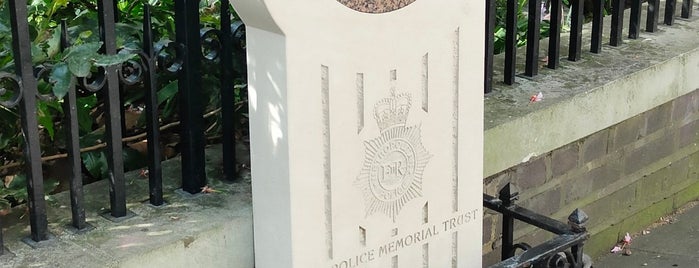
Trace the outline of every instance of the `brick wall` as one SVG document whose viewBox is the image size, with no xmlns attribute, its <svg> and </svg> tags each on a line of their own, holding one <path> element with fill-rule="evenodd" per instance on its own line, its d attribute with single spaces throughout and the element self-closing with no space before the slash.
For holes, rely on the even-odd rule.
<svg viewBox="0 0 699 268">
<path fill-rule="evenodd" d="M 484 192 L 496 196 L 498 191 L 507 182 L 515 183 L 520 190 L 519 204 L 540 213 L 563 221 L 576 208 L 582 208 L 590 217 L 588 228 L 592 235 L 585 248 L 586 252 L 594 257 L 605 252 L 626 232 L 635 232 L 675 209 L 699 197 L 699 89 L 685 95 L 557 149 L 484 179 Z M 483 259 L 484 267 L 500 260 L 500 216 L 496 213 L 486 210 L 484 217 L 483 248 Z M 515 232 L 516 242 L 525 242 L 534 245 L 551 238 L 550 234 L 521 223 L 516 223 Z"/>
</svg>

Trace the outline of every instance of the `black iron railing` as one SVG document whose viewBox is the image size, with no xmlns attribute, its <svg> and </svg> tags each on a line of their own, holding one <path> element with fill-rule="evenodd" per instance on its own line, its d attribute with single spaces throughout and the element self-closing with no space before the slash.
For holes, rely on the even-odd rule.
<svg viewBox="0 0 699 268">
<path fill-rule="evenodd" d="M 493 268 L 536 267 L 570 267 L 581 268 L 584 264 L 583 244 L 589 236 L 585 227 L 588 217 L 582 210 L 576 209 L 568 218 L 568 223 L 563 223 L 519 206 L 513 202 L 518 199 L 519 194 L 513 184 L 508 184 L 500 190 L 498 197 L 494 197 L 484 193 L 483 206 L 502 214 L 502 233 L 501 262 L 489 267 Z M 555 234 L 554 238 L 534 247 L 525 243 L 514 243 L 514 223 L 515 219 Z M 517 249 L 524 250 L 520 255 L 514 255 Z"/>
<path fill-rule="evenodd" d="M 76 94 L 80 92 L 101 92 L 105 99 L 106 130 L 105 134 L 109 184 L 110 208 L 106 218 L 118 221 L 134 215 L 126 209 L 126 192 L 122 151 L 122 102 L 120 94 L 120 86 L 142 84 L 145 89 L 146 134 L 148 142 L 148 171 L 150 203 L 155 206 L 164 205 L 162 181 L 158 102 L 157 93 L 159 88 L 156 74 L 166 72 L 174 74 L 179 83 L 180 105 L 182 172 L 182 190 L 192 194 L 200 193 L 206 184 L 204 145 L 203 112 L 200 65 L 204 62 L 208 64 L 220 64 L 223 159 L 225 180 L 236 180 L 234 125 L 234 77 L 245 77 L 245 70 L 234 70 L 234 57 L 244 60 L 244 27 L 240 21 L 232 22 L 231 10 L 227 1 L 223 1 L 220 9 L 221 29 L 201 28 L 199 18 L 199 0 L 175 1 L 176 41 L 164 40 L 156 42 L 152 27 L 150 6 L 144 4 L 142 48 L 138 50 L 118 47 L 115 26 L 119 16 L 115 0 L 97 0 L 100 39 L 102 43 L 101 53 L 107 55 L 130 53 L 136 55 L 122 64 L 101 67 L 85 78 L 74 78 L 63 102 L 64 117 L 67 139 L 67 153 L 70 165 L 70 189 L 72 218 L 71 227 L 83 231 L 91 229 L 85 219 Z M 25 241 L 31 244 L 49 239 L 46 205 L 44 199 L 41 152 L 37 118 L 37 98 L 48 98 L 39 95 L 37 84 L 39 80 L 48 80 L 47 75 L 54 66 L 43 65 L 34 66 L 32 62 L 30 34 L 28 20 L 27 0 L 14 0 L 9 2 L 15 73 L 0 73 L 0 105 L 9 108 L 19 107 L 24 142 L 25 168 L 28 196 L 27 201 L 31 234 Z M 65 50 L 71 47 L 64 20 L 61 24 L 60 49 Z M 0 227 L 0 256 L 5 253 L 2 231 Z"/>
<path fill-rule="evenodd" d="M 622 37 L 624 29 L 624 13 L 626 0 L 592 0 L 592 29 L 590 39 L 590 53 L 601 53 L 602 47 L 603 18 L 605 2 L 611 2 L 611 26 L 609 45 L 614 47 L 622 45 Z M 517 33 L 519 10 L 518 0 L 506 0 L 506 12 L 504 25 L 505 31 L 504 67 L 502 80 L 505 85 L 514 85 L 517 75 Z M 535 77 L 538 73 L 540 26 L 542 0 L 529 0 L 527 10 L 528 18 L 526 40 L 525 70 L 522 75 L 528 77 Z M 570 28 L 567 60 L 575 62 L 581 60 L 583 41 L 582 28 L 585 16 L 583 13 L 585 0 L 570 0 Z M 489 94 L 493 88 L 494 39 L 496 0 L 486 0 L 485 63 L 484 91 Z M 550 0 L 549 4 L 550 16 L 549 40 L 547 69 L 556 69 L 560 64 L 560 48 L 562 8 L 561 0 Z M 641 16 L 642 0 L 631 0 L 628 39 L 635 39 L 639 38 Z M 658 26 L 660 0 L 647 0 L 647 7 L 645 32 L 657 32 Z M 674 24 L 676 0 L 666 0 L 663 23 L 669 26 Z M 692 17 L 693 0 L 682 0 L 681 17 L 686 19 Z"/>
</svg>

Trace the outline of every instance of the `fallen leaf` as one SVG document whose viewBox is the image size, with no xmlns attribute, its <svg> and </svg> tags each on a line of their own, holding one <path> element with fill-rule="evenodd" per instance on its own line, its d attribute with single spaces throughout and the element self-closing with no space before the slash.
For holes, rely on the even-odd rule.
<svg viewBox="0 0 699 268">
<path fill-rule="evenodd" d="M 617 245 L 616 247 L 615 245 L 613 249 L 611 249 L 611 253 L 617 253 L 621 251 L 622 250 L 620 246 Z"/>
<path fill-rule="evenodd" d="M 623 240 L 624 243 L 629 244 L 630 244 L 632 239 L 629 233 L 627 232 Z"/>
<path fill-rule="evenodd" d="M 538 92 L 540 93 L 531 96 L 530 99 L 530 103 L 542 101 L 540 100 L 543 100 L 543 94 L 542 92 Z"/>
<path fill-rule="evenodd" d="M 218 191 L 212 188 L 207 185 L 201 188 L 201 190 L 202 193 L 213 193 L 218 192 Z"/>
<path fill-rule="evenodd" d="M 149 172 L 149 170 L 147 169 L 141 169 L 139 173 L 139 177 L 148 178 Z"/>
<path fill-rule="evenodd" d="M 14 179 L 14 175 L 7 175 L 9 176 L 5 176 L 4 180 L 4 184 L 5 188 L 9 188 L 9 187 L 11 183 Z"/>
<path fill-rule="evenodd" d="M 148 155 L 148 142 L 147 140 L 143 140 L 138 142 L 127 144 L 128 147 L 135 150 L 144 155 Z"/>
</svg>

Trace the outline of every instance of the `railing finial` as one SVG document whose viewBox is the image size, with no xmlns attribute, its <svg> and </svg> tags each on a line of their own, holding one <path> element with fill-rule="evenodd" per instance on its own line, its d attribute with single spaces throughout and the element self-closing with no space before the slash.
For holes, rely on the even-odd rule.
<svg viewBox="0 0 699 268">
<path fill-rule="evenodd" d="M 498 198 L 502 201 L 504 206 L 509 206 L 513 204 L 519 197 L 519 190 L 515 184 L 511 183 L 507 183 L 499 192 L 499 194 Z"/>
<path fill-rule="evenodd" d="M 586 222 L 587 222 L 589 218 L 587 214 L 583 211 L 579 209 L 575 209 L 568 217 L 568 223 L 573 231 L 577 233 L 585 232 L 586 230 Z"/>
</svg>

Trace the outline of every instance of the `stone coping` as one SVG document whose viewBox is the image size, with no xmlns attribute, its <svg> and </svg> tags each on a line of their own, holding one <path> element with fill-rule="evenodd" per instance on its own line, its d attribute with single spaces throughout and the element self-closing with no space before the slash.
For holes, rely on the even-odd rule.
<svg viewBox="0 0 699 268">
<path fill-rule="evenodd" d="M 68 227 L 71 219 L 68 191 L 47 197 L 49 229 L 52 236 L 51 240 L 39 243 L 35 249 L 20 241 L 29 235 L 28 216 L 24 216 L 24 206 L 3 217 L 3 226 L 6 246 L 11 253 L 0 257 L 0 267 L 235 267 L 248 268 L 254 266 L 253 252 L 251 191 L 249 180 L 231 184 L 221 182 L 221 154 L 220 145 L 207 149 L 207 173 L 209 184 L 216 192 L 196 195 L 181 194 L 177 189 L 180 184 L 180 165 L 179 158 L 163 161 L 163 173 L 165 206 L 155 207 L 148 204 L 148 180 L 135 172 L 126 173 L 127 208 L 136 215 L 120 222 L 112 222 L 101 216 L 109 205 L 108 182 L 104 180 L 85 186 L 86 221 L 95 228 L 83 233 L 72 231 Z"/>
<path fill-rule="evenodd" d="M 625 13 L 624 44 L 618 48 L 609 46 L 610 15 L 606 17 L 604 23 L 605 29 L 602 54 L 589 53 L 591 23 L 584 26 L 582 59 L 576 63 L 567 60 L 568 33 L 564 33 L 561 42 L 561 67 L 556 70 L 547 69 L 541 61 L 539 75 L 532 78 L 518 76 L 515 85 L 507 86 L 502 83 L 502 72 L 504 64 L 504 55 L 498 55 L 495 60 L 494 91 L 485 95 L 485 112 L 484 177 L 490 176 L 537 156 L 570 143 L 699 88 L 699 22 L 696 15 L 688 20 L 677 17 L 673 26 L 659 24 L 659 31 L 652 33 L 645 32 L 645 4 L 641 22 L 643 28 L 639 38 L 635 40 L 627 39 L 629 10 Z M 524 72 L 524 47 L 518 51 L 518 72 Z M 546 56 L 549 41 L 542 39 L 540 57 Z M 530 103 L 529 98 L 542 91 L 543 101 Z"/>
</svg>

